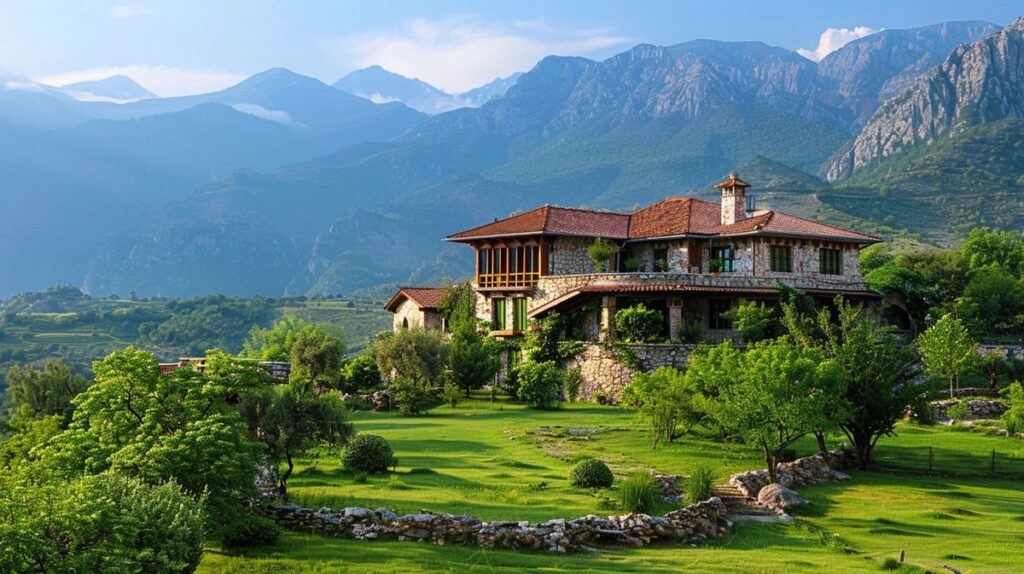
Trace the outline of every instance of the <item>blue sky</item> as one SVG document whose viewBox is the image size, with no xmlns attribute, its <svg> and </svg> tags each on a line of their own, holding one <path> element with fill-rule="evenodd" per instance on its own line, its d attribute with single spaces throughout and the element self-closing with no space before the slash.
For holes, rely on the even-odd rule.
<svg viewBox="0 0 1024 574">
<path fill-rule="evenodd" d="M 565 1 L 360 1 L 130 0 L 126 2 L 23 0 L 0 0 L 0 69 L 54 84 L 126 73 L 161 96 L 220 89 L 267 68 L 282 66 L 330 83 L 348 71 L 373 64 L 425 80 L 449 91 L 461 91 L 529 67 L 546 54 L 606 57 L 638 43 L 671 44 L 698 38 L 762 41 L 819 57 L 850 39 L 883 28 L 904 28 L 954 20 L 986 20 L 1005 25 L 1024 13 L 1024 6 L 1003 0 L 976 0 L 738 1 Z"/>
</svg>

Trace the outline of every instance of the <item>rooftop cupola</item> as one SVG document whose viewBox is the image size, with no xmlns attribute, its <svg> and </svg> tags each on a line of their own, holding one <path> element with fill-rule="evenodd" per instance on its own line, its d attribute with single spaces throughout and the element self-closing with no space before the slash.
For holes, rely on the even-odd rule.
<svg viewBox="0 0 1024 574">
<path fill-rule="evenodd" d="M 732 172 L 727 179 L 714 185 L 714 187 L 721 190 L 721 225 L 727 225 L 745 219 L 747 215 L 746 189 L 752 186 L 738 177 L 735 172 Z"/>
</svg>

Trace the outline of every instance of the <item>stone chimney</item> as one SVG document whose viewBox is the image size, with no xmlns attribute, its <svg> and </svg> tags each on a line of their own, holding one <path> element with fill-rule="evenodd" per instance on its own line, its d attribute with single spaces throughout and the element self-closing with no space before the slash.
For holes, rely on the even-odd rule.
<svg viewBox="0 0 1024 574">
<path fill-rule="evenodd" d="M 721 224 L 726 225 L 741 221 L 747 217 L 747 212 L 746 189 L 751 185 L 741 180 L 734 172 L 729 174 L 729 177 L 725 180 L 714 185 L 714 187 L 721 190 Z"/>
</svg>

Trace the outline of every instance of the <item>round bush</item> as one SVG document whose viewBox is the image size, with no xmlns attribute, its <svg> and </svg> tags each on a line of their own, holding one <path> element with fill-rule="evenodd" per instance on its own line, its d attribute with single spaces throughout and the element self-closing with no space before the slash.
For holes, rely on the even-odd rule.
<svg viewBox="0 0 1024 574">
<path fill-rule="evenodd" d="M 613 482 L 613 476 L 608 466 L 602 461 L 595 459 L 588 459 L 580 462 L 574 466 L 570 473 L 570 481 L 575 486 L 583 488 L 610 488 Z"/>
<path fill-rule="evenodd" d="M 271 520 L 265 517 L 249 513 L 243 513 L 224 527 L 221 537 L 222 544 L 226 547 L 232 548 L 270 546 L 277 542 L 279 534 L 279 527 Z"/>
<path fill-rule="evenodd" d="M 342 460 L 344 467 L 349 470 L 372 473 L 377 472 L 385 472 L 397 463 L 391 448 L 382 436 L 371 434 L 358 434 L 347 446 Z"/>
</svg>

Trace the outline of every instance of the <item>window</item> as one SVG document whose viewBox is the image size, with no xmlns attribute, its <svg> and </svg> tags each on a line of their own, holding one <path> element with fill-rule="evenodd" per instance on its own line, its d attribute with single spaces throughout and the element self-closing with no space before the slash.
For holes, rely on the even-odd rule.
<svg viewBox="0 0 1024 574">
<path fill-rule="evenodd" d="M 711 299 L 709 302 L 709 324 L 711 329 L 732 329 L 731 321 L 722 315 L 732 308 L 732 301 L 728 299 Z"/>
<path fill-rule="evenodd" d="M 478 266 L 480 274 L 488 274 L 490 271 L 490 265 L 491 249 L 485 249 L 480 249 L 478 253 Z"/>
<path fill-rule="evenodd" d="M 774 272 L 792 272 L 792 250 L 791 246 L 785 245 L 770 245 L 770 269 Z"/>
<path fill-rule="evenodd" d="M 554 262 L 555 246 L 551 243 L 547 243 L 546 248 L 547 252 L 546 257 L 547 269 L 543 270 L 545 274 L 550 275 L 554 273 Z"/>
<path fill-rule="evenodd" d="M 654 271 L 665 272 L 669 271 L 668 258 L 668 248 L 656 248 L 653 250 L 654 258 Z"/>
<path fill-rule="evenodd" d="M 492 299 L 492 326 L 493 330 L 506 330 L 506 300 L 503 298 Z"/>
<path fill-rule="evenodd" d="M 527 299 L 522 297 L 513 300 L 514 306 L 513 329 L 520 331 L 525 331 L 527 327 Z"/>
<path fill-rule="evenodd" d="M 711 271 L 734 272 L 735 267 L 734 249 L 732 245 L 728 246 L 713 247 L 711 250 Z"/>
<path fill-rule="evenodd" d="M 823 274 L 838 275 L 842 274 L 842 251 L 838 249 L 824 248 L 819 249 L 819 271 Z"/>
</svg>

